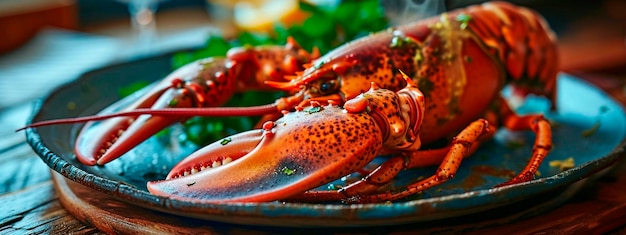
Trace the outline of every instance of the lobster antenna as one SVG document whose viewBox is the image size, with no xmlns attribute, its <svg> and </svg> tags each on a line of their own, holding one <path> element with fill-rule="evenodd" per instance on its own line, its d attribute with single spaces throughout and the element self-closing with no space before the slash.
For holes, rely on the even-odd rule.
<svg viewBox="0 0 626 235">
<path fill-rule="evenodd" d="M 18 132 L 30 128 L 53 125 L 64 124 L 81 123 L 91 121 L 98 121 L 118 117 L 146 115 L 167 116 L 202 116 L 215 117 L 238 116 L 259 116 L 278 111 L 276 104 L 269 104 L 250 107 L 220 107 L 198 108 L 178 108 L 156 109 L 139 109 L 109 114 L 88 116 L 73 118 L 69 118 L 50 120 L 32 123 L 16 130 Z"/>
</svg>

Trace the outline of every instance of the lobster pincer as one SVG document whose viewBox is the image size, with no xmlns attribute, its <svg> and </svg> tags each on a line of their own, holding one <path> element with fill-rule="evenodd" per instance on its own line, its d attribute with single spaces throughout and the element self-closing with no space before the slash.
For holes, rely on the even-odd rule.
<svg viewBox="0 0 626 235">
<path fill-rule="evenodd" d="M 136 101 L 122 109 L 121 111 L 128 111 L 140 109 L 162 109 L 172 107 L 200 107 L 212 102 L 219 104 L 225 102 L 227 97 L 235 91 L 229 88 L 235 82 L 225 78 L 223 71 L 227 71 L 226 60 L 209 58 L 192 63 L 177 70 L 152 88 L 146 94 Z M 115 159 L 166 127 L 174 123 L 182 121 L 184 117 L 168 116 L 135 115 L 131 116 L 114 118 L 98 122 L 88 122 L 79 134 L 75 147 L 75 152 L 78 160 L 87 165 L 103 165 Z M 206 96 L 204 90 L 214 89 L 224 94 L 224 96 Z M 196 81 L 208 75 L 215 76 L 203 83 Z M 91 128 L 97 128 L 99 131 L 92 131 Z"/>
</svg>

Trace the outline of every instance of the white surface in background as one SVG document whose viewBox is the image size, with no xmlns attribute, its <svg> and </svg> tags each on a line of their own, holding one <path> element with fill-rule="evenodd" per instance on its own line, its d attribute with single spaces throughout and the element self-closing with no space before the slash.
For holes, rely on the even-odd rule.
<svg viewBox="0 0 626 235">
<path fill-rule="evenodd" d="M 23 47 L 10 53 L 0 56 L 0 107 L 6 107 L 44 96 L 57 86 L 77 78 L 80 74 L 92 68 L 105 65 L 114 59 L 120 43 L 114 39 L 68 31 L 50 29 L 43 31 Z"/>
<path fill-rule="evenodd" d="M 74 80 L 87 71 L 102 67 L 119 60 L 124 61 L 137 56 L 132 48 L 129 41 L 121 39 L 58 29 L 45 29 L 32 40 L 20 49 L 0 56 L 0 110 L 23 103 L 28 103 L 35 99 L 44 97 L 58 86 Z M 209 35 L 217 33 L 212 27 L 192 29 L 172 35 L 162 36 L 155 43 L 155 54 L 186 48 L 199 47 L 205 43 Z"/>
</svg>

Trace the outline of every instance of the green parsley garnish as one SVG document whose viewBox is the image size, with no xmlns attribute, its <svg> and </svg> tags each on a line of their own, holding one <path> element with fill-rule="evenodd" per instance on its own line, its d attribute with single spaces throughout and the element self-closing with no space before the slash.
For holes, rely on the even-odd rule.
<svg viewBox="0 0 626 235">
<path fill-rule="evenodd" d="M 466 14 L 459 14 L 458 16 L 457 14 L 456 20 L 461 23 L 460 26 L 461 29 L 466 29 L 469 23 L 470 20 L 471 22 L 471 16 Z"/>
<path fill-rule="evenodd" d="M 233 140 L 229 137 L 222 139 L 223 140 L 219 143 L 222 145 L 225 145 L 231 142 Z"/>
<path fill-rule="evenodd" d="M 288 176 L 294 175 L 296 173 L 296 169 L 291 169 L 285 166 L 285 168 L 284 166 L 281 170 L 281 172 L 284 174 Z"/>
<path fill-rule="evenodd" d="M 173 99 L 169 101 L 168 106 L 170 107 L 174 107 L 178 104 L 178 100 L 177 99 Z"/>
<path fill-rule="evenodd" d="M 309 109 L 308 109 L 304 111 L 310 114 L 319 112 L 323 110 L 324 109 L 320 106 L 316 106 L 318 107 L 313 107 Z"/>
</svg>

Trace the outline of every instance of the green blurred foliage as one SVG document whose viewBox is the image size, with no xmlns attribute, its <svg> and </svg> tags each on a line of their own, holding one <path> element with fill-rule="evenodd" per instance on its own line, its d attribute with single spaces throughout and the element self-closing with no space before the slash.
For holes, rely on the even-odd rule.
<svg viewBox="0 0 626 235">
<path fill-rule="evenodd" d="M 383 10 L 380 6 L 378 0 L 345 0 L 333 7 L 316 6 L 305 2 L 300 2 L 299 6 L 301 10 L 308 13 L 308 17 L 301 23 L 286 27 L 280 24 L 276 24 L 272 33 L 264 34 L 245 32 L 241 32 L 236 38 L 228 40 L 218 36 L 211 36 L 207 41 L 204 47 L 194 51 L 176 53 L 172 59 L 172 66 L 176 69 L 201 58 L 225 56 L 228 50 L 234 47 L 266 45 L 270 44 L 279 45 L 285 44 L 289 36 L 293 37 L 303 48 L 310 52 L 316 46 L 323 55 L 341 44 L 384 29 L 388 26 Z M 252 129 L 261 117 L 238 117 L 216 118 L 195 117 L 188 120 L 184 126 L 184 135 L 180 140 L 184 142 L 189 141 L 198 145 L 205 145 L 230 135 Z M 251 106 L 272 103 L 284 94 L 280 92 L 272 93 L 252 91 L 236 95 L 224 106 Z"/>
<path fill-rule="evenodd" d="M 308 17 L 301 23 L 286 27 L 281 24 L 276 24 L 272 33 L 266 34 L 247 32 L 241 32 L 236 38 L 228 40 L 218 36 L 211 36 L 203 48 L 190 52 L 177 53 L 173 58 L 172 63 L 174 68 L 179 68 L 186 64 L 199 59 L 216 56 L 225 56 L 227 51 L 232 47 L 265 45 L 269 44 L 278 45 L 285 44 L 288 36 L 292 36 L 302 47 L 309 51 L 316 47 L 324 54 L 344 43 L 386 28 L 388 24 L 378 0 L 345 0 L 333 7 L 316 6 L 305 2 L 300 2 L 299 6 L 301 10 L 308 13 Z"/>
</svg>

